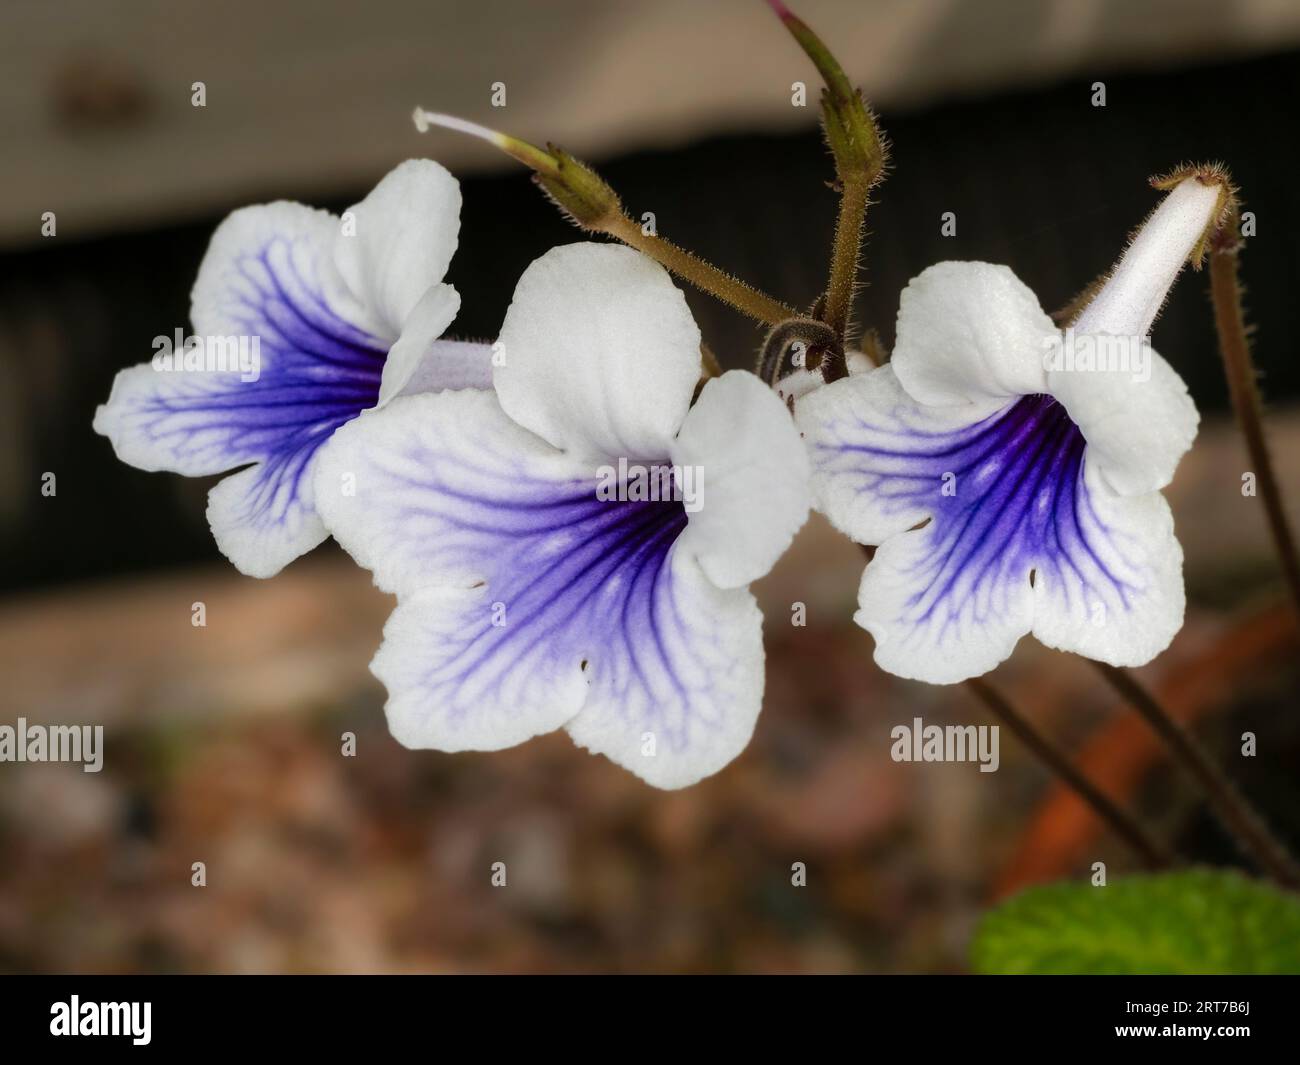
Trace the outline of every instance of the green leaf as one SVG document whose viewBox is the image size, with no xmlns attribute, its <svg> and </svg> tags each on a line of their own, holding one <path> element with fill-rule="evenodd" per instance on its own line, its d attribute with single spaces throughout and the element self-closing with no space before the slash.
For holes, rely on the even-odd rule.
<svg viewBox="0 0 1300 1065">
<path fill-rule="evenodd" d="M 972 942 L 972 965 L 977 972 L 988 974 L 1143 974 L 1300 973 L 1300 897 L 1233 872 L 1195 868 L 1172 873 L 1122 878 L 1100 888 L 1087 883 L 1062 883 L 1030 888 L 984 916 Z"/>
</svg>

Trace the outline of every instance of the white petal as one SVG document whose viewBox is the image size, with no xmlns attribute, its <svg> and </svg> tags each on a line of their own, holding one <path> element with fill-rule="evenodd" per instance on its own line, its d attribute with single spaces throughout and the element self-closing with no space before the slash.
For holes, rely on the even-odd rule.
<svg viewBox="0 0 1300 1065">
<path fill-rule="evenodd" d="M 689 523 L 679 542 L 680 548 L 694 555 L 711 581 L 724 589 L 743 586 L 767 573 L 806 520 L 809 503 L 807 455 L 788 411 L 773 392 L 751 373 L 733 370 L 707 383 L 686 417 L 672 452 L 672 464 L 682 469 L 684 483 L 693 486 L 696 500 L 688 505 Z"/>
<path fill-rule="evenodd" d="M 500 601 L 490 586 L 473 588 L 429 587 L 401 600 L 385 625 L 383 642 L 370 667 L 389 692 L 385 710 L 391 734 L 408 748 L 431 748 L 445 751 L 499 750 L 561 727 L 575 715 L 588 695 L 581 650 L 565 655 L 543 641 L 511 638 L 508 603 L 504 626 L 492 625 Z"/>
<path fill-rule="evenodd" d="M 858 543 L 876 545 L 930 517 L 932 509 L 924 489 L 942 490 L 944 473 L 954 473 L 959 461 L 962 432 L 982 420 L 982 408 L 929 406 L 917 403 L 903 390 L 890 363 L 877 369 L 835 381 L 801 398 L 796 405 L 796 421 L 803 434 L 812 464 L 812 488 L 815 505 L 836 527 Z M 933 458 L 920 465 L 918 453 L 927 450 L 927 441 L 932 441 Z M 946 465 L 942 460 L 945 450 L 954 456 Z"/>
<path fill-rule="evenodd" d="M 700 334 L 683 297 L 663 268 L 638 252 L 617 245 L 586 243 L 555 248 L 530 265 L 521 277 L 499 337 L 504 365 L 497 367 L 493 380 L 503 408 L 513 419 L 561 449 L 599 461 L 619 458 L 656 459 L 667 455 L 672 440 L 681 425 L 701 371 Z"/>
<path fill-rule="evenodd" d="M 777 381 L 772 387 L 775 393 L 782 402 L 790 404 L 807 394 L 824 386 L 825 380 L 820 368 L 814 370 L 802 369 L 796 370 Z"/>
<path fill-rule="evenodd" d="M 1074 322 L 1076 332 L 1117 336 L 1146 336 L 1177 276 L 1218 210 L 1223 188 L 1217 184 L 1208 185 L 1189 177 L 1171 191 L 1143 225 L 1107 281 Z"/>
<path fill-rule="evenodd" d="M 719 589 L 684 552 L 674 551 L 668 568 L 654 579 L 649 594 L 634 600 L 623 625 L 593 659 L 590 694 L 582 710 L 566 727 L 578 745 L 607 757 L 658 788 L 682 788 L 721 770 L 743 750 L 753 733 L 764 691 L 764 660 L 760 613 L 748 589 Z"/>
<path fill-rule="evenodd" d="M 944 406 L 974 404 L 988 413 L 1008 397 L 1045 391 L 1044 359 L 1051 340 L 1060 334 L 1031 291 L 1007 267 L 979 262 L 942 262 L 928 268 L 911 281 L 901 295 L 896 342 L 891 362 L 904 389 L 919 402 Z"/>
<path fill-rule="evenodd" d="M 283 469 L 276 463 L 260 464 L 223 479 L 209 493 L 207 517 L 219 549 L 243 574 L 261 578 L 273 577 L 287 564 L 320 544 L 328 536 L 324 526 L 311 504 L 312 458 L 303 456 L 286 460 L 289 468 Z"/>
<path fill-rule="evenodd" d="M 1183 380 L 1157 352 L 1146 347 L 1147 370 L 1136 373 L 1131 370 L 1054 370 L 1048 374 L 1048 390 L 1064 405 L 1089 442 L 1089 461 L 1096 465 L 1111 489 L 1123 495 L 1141 495 L 1168 485 L 1183 454 L 1191 447 L 1199 425 L 1199 414 Z"/>
<path fill-rule="evenodd" d="M 390 350 L 384 365 L 377 405 L 382 406 L 407 389 L 422 365 L 428 365 L 431 350 L 454 319 L 461 303 L 454 287 L 438 283 L 429 289 L 408 318 L 400 336 Z"/>
<path fill-rule="evenodd" d="M 1005 660 L 1032 625 L 1033 604 L 1027 566 L 1016 565 L 1013 556 L 998 554 L 988 560 L 989 569 L 947 571 L 942 562 L 949 548 L 934 523 L 925 528 L 889 538 L 878 550 L 864 572 L 859 591 L 859 609 L 853 619 L 876 639 L 875 660 L 880 667 L 898 676 L 939 684 L 955 683 L 988 672 Z"/>
<path fill-rule="evenodd" d="M 334 257 L 340 272 L 354 294 L 370 312 L 375 328 L 390 338 L 396 338 L 428 289 L 443 280 L 458 242 L 461 195 L 457 181 L 439 164 L 426 159 L 411 159 L 400 164 L 384 177 L 365 199 L 349 210 L 356 229 L 337 229 Z"/>
<path fill-rule="evenodd" d="M 1060 522 L 1060 535 L 1073 541 L 1054 563 L 1039 564 L 1035 578 L 1034 636 L 1049 646 L 1074 652 L 1118 666 L 1143 666 L 1166 648 L 1183 624 L 1185 602 L 1181 548 L 1174 534 L 1173 521 L 1167 502 L 1158 492 L 1129 498 L 1113 494 L 1091 465 L 1091 450 L 1085 470 L 1085 490 L 1075 511 L 1076 521 L 1067 526 Z"/>
</svg>

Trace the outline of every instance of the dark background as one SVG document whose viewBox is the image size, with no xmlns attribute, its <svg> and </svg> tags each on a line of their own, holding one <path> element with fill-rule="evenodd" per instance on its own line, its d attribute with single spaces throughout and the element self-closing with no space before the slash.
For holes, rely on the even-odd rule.
<svg viewBox="0 0 1300 1065">
<path fill-rule="evenodd" d="M 1148 76 L 1096 74 L 1107 86 L 1107 107 L 1091 107 L 1091 82 L 1072 80 L 1050 88 L 880 115 L 892 144 L 892 172 L 872 211 L 858 321 L 877 327 L 889 344 L 900 289 L 927 265 L 945 258 L 1008 263 L 1053 311 L 1114 262 L 1122 248 L 1117 236 L 1134 228 L 1158 199 L 1144 181 L 1186 160 L 1228 160 L 1259 227 L 1243 258 L 1250 316 L 1270 323 L 1256 346 L 1269 398 L 1281 401 L 1300 392 L 1300 371 L 1292 340 L 1300 329 L 1295 237 L 1300 230 L 1294 103 L 1300 96 L 1300 53 L 1287 53 Z M 148 359 L 152 337 L 188 320 L 188 292 L 220 214 L 187 225 L 88 241 L 71 237 L 0 257 L 0 328 L 20 353 L 13 388 L 35 439 L 11 477 L 22 487 L 37 484 L 43 470 L 56 470 L 67 489 L 54 500 L 18 507 L 3 526 L 0 586 L 17 589 L 215 557 L 200 505 L 201 489 L 166 475 L 143 475 L 116 462 L 107 441 L 90 433 L 90 420 L 118 369 Z M 817 134 L 716 137 L 680 150 L 593 159 L 635 216 L 652 209 L 660 232 L 793 305 L 811 304 L 823 285 L 835 210 L 830 161 Z M 463 177 L 462 239 L 448 278 L 463 296 L 454 334 L 463 337 L 494 338 L 517 278 L 529 262 L 555 244 L 580 239 L 520 172 Z M 1184 376 L 1203 411 L 1222 411 L 1227 404 L 1202 276 L 1187 274 L 1175 291 L 1153 343 Z M 747 321 L 700 293 L 687 293 L 709 343 L 728 367 L 748 365 L 761 336 Z M 324 205 L 339 212 L 368 191 L 361 187 Z M 940 236 L 940 215 L 956 213 L 956 237 Z"/>
</svg>

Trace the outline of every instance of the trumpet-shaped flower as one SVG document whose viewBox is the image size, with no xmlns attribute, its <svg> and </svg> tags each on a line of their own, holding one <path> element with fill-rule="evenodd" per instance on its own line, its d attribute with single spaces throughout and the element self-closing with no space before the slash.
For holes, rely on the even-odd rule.
<svg viewBox="0 0 1300 1065">
<path fill-rule="evenodd" d="M 742 750 L 753 731 L 765 682 L 760 613 L 747 586 L 773 565 L 807 516 L 809 462 L 782 401 L 750 374 L 733 371 L 705 384 L 692 404 L 701 373 L 700 335 L 682 295 L 658 264 L 622 246 L 579 244 L 554 249 L 531 265 L 520 280 L 502 328 L 494 391 L 464 391 L 404 397 L 341 428 L 322 453 L 316 481 L 316 501 L 332 534 L 398 601 L 371 669 L 389 690 L 386 711 L 392 734 L 408 747 L 497 750 L 563 726 L 576 742 L 661 787 L 682 787 L 718 770 Z"/>
<path fill-rule="evenodd" d="M 855 620 L 875 636 L 877 663 L 900 676 L 946 684 L 984 673 L 1008 657 L 1018 640 L 1031 631 L 1042 643 L 1117 665 L 1142 665 L 1165 648 L 1181 626 L 1185 608 L 1181 554 L 1168 505 L 1160 493 L 1195 436 L 1199 416 L 1181 378 L 1148 344 L 1147 333 L 1175 277 L 1221 206 L 1222 187 L 1190 178 L 1177 185 L 1142 228 L 1110 277 L 1065 331 L 1057 329 L 1031 292 L 1006 267 L 970 262 L 942 262 L 917 276 L 902 294 L 893 359 L 880 369 L 838 380 L 798 399 L 796 414 L 812 458 L 814 500 L 838 528 L 861 543 L 880 546 L 863 574 Z"/>
<path fill-rule="evenodd" d="M 243 469 L 218 483 L 209 496 L 208 518 L 219 547 L 243 573 L 266 578 L 321 542 L 327 534 L 313 503 L 313 470 L 319 449 L 340 425 L 406 391 L 490 386 L 490 347 L 438 340 L 458 312 L 459 295 L 442 281 L 458 242 L 460 191 L 448 171 L 428 160 L 409 160 L 397 167 L 342 218 L 290 201 L 238 209 L 217 227 L 192 292 L 193 336 L 165 351 L 166 337 L 156 339 L 154 360 L 118 373 L 108 400 L 95 414 L 94 428 L 109 437 L 120 460 L 142 469 L 198 476 Z"/>
</svg>

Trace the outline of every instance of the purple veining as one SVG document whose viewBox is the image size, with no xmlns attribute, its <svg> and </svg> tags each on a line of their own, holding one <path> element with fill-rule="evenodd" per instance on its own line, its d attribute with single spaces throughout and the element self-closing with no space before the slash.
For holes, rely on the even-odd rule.
<svg viewBox="0 0 1300 1065">
<path fill-rule="evenodd" d="M 942 632 L 973 605 L 975 622 L 983 622 L 994 607 L 996 588 L 1042 576 L 1068 603 L 1079 588 L 1087 595 L 1108 586 L 1126 609 L 1136 588 L 1104 561 L 1120 550 L 1090 499 L 1084 476 L 1086 441 L 1063 407 L 1052 396 L 1038 394 L 1021 397 L 975 424 L 950 432 L 930 432 L 911 427 L 897 411 L 889 428 L 860 421 L 841 436 L 843 443 L 818 445 L 839 466 L 859 475 L 859 491 L 872 493 L 887 511 L 927 515 L 925 555 L 908 571 L 916 588 L 908 600 L 907 621 L 922 625 L 939 615 Z"/>
<path fill-rule="evenodd" d="M 467 469 L 465 464 L 424 449 L 403 456 L 386 491 L 396 490 L 411 501 L 394 519 L 405 528 L 428 530 L 419 550 L 434 568 L 473 574 L 487 586 L 468 608 L 451 638 L 451 647 L 431 662 L 422 682 L 428 691 L 444 693 L 447 712 L 454 716 L 473 711 L 458 698 L 460 689 L 472 681 L 495 693 L 514 669 L 529 668 L 530 655 L 538 654 L 555 670 L 572 669 L 585 661 L 591 683 L 614 691 L 633 681 L 650 692 L 671 690 L 684 699 L 688 692 L 673 663 L 686 647 L 681 634 L 688 629 L 671 573 L 674 546 L 689 519 L 681 501 L 610 501 L 597 498 L 595 478 L 563 482 L 502 475 L 500 468 Z M 496 603 L 505 607 L 504 623 L 493 623 Z"/>
<path fill-rule="evenodd" d="M 214 434 L 230 454 L 230 466 L 256 461 L 261 463 L 248 517 L 254 518 L 276 503 L 279 514 L 301 493 L 303 474 L 314 454 L 336 429 L 376 403 L 388 345 L 333 312 L 311 279 L 304 277 L 294 260 L 293 242 L 276 237 L 258 252 L 239 257 L 232 265 L 230 305 L 222 308 L 233 330 L 259 340 L 262 367 L 256 381 L 244 381 L 234 374 L 222 375 L 216 386 L 209 374 L 191 390 L 176 390 L 142 401 L 137 413 L 154 441 Z"/>
</svg>

